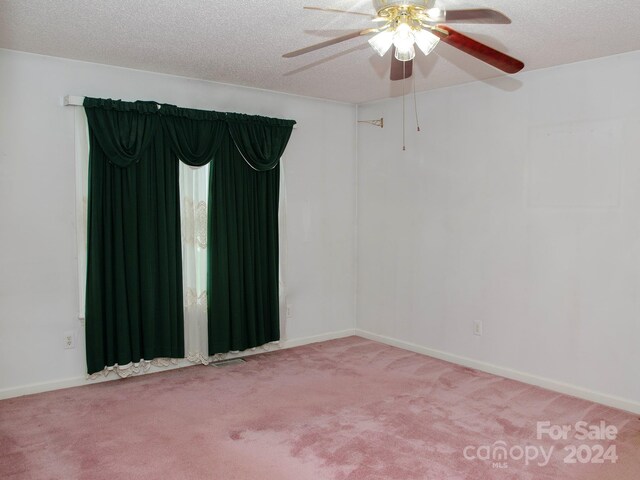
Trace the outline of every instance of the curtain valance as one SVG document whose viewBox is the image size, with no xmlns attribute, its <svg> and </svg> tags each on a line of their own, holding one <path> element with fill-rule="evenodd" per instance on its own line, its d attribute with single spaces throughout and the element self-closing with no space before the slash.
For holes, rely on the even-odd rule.
<svg viewBox="0 0 640 480">
<path fill-rule="evenodd" d="M 184 163 L 193 166 L 202 166 L 211 161 L 220 147 L 225 134 L 230 134 L 236 147 L 250 166 L 257 171 L 271 170 L 277 165 L 287 145 L 295 121 L 258 116 L 183 108 L 172 105 L 145 101 L 127 102 L 116 100 L 85 97 L 84 105 L 90 127 L 96 134 L 96 139 L 112 163 L 120 167 L 127 167 L 139 160 L 140 156 L 150 144 L 154 136 L 160 132 L 170 140 L 171 148 Z"/>
<path fill-rule="evenodd" d="M 276 119 L 229 113 L 227 117 L 227 122 L 231 136 L 236 146 L 248 164 L 255 170 L 264 171 L 273 169 L 278 163 L 288 143 L 295 121 Z"/>
<path fill-rule="evenodd" d="M 162 116 L 162 124 L 163 130 L 167 136 L 171 141 L 172 147 L 175 153 L 181 161 L 191 166 L 202 166 L 210 162 L 219 148 L 223 137 L 227 129 L 224 121 L 216 120 L 199 120 L 182 116 L 172 117 Z"/>
<path fill-rule="evenodd" d="M 89 98 L 85 98 L 84 105 L 89 125 L 92 131 L 96 133 L 96 140 L 111 163 L 120 167 L 127 167 L 139 160 L 141 156 L 150 145 L 160 126 L 160 117 L 154 115 L 157 111 L 157 106 L 152 102 L 126 102 Z"/>
</svg>

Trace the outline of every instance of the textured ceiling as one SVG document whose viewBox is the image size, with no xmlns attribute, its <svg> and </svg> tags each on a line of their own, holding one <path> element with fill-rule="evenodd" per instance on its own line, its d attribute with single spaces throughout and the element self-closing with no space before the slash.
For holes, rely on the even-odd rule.
<svg viewBox="0 0 640 480">
<path fill-rule="evenodd" d="M 281 58 L 283 53 L 372 25 L 366 17 L 302 10 L 303 5 L 373 12 L 371 0 L 280 0 L 271 2 L 239 0 L 111 0 L 93 1 L 71 0 L 0 0 L 0 47 L 10 49 L 178 75 L 354 103 L 360 103 L 401 94 L 402 82 L 389 82 L 390 52 L 383 58 L 377 57 L 364 38 L 358 38 L 292 59 Z M 524 61 L 525 71 L 640 49 L 640 2 L 633 0 L 603 1 L 577 0 L 439 0 L 447 8 L 491 8 L 501 11 L 512 19 L 511 25 L 454 25 L 456 29 Z M 418 91 L 502 76 L 501 72 L 444 44 L 440 44 L 428 58 L 417 53 L 414 74 Z M 516 75 L 508 82 L 517 89 L 518 81 Z"/>
</svg>

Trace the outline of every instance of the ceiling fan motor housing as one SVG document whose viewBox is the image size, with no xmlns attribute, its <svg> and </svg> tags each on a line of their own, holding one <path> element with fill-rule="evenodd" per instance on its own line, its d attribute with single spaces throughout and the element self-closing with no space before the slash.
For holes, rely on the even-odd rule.
<svg viewBox="0 0 640 480">
<path fill-rule="evenodd" d="M 422 9 L 426 10 L 435 7 L 436 0 L 373 0 L 373 4 L 376 11 L 379 14 L 384 11 L 390 7 L 400 8 L 405 7 L 412 7 L 418 9 Z"/>
</svg>

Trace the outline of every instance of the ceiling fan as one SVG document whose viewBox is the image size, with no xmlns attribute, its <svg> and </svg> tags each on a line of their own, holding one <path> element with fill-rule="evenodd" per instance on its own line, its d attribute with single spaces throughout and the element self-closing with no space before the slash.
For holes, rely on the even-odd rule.
<svg viewBox="0 0 640 480">
<path fill-rule="evenodd" d="M 524 66 L 523 62 L 492 48 L 456 31 L 443 23 L 465 23 L 506 24 L 511 23 L 510 19 L 498 11 L 483 8 L 471 9 L 445 10 L 436 6 L 436 0 L 373 0 L 373 5 L 378 15 L 358 12 L 316 7 L 303 7 L 308 10 L 316 10 L 334 13 L 344 13 L 365 16 L 382 25 L 376 27 L 354 32 L 304 48 L 284 54 L 285 58 L 294 57 L 361 36 L 375 34 L 368 42 L 379 55 L 383 56 L 393 47 L 390 80 L 399 80 L 409 78 L 412 74 L 413 60 L 415 56 L 415 44 L 427 56 L 440 41 L 448 44 L 509 74 L 518 73 Z"/>
</svg>

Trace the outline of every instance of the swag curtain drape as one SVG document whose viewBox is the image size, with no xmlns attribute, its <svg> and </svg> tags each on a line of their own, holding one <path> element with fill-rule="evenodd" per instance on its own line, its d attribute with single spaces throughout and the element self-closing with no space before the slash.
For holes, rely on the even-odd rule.
<svg viewBox="0 0 640 480">
<path fill-rule="evenodd" d="M 245 160 L 255 171 L 266 171 L 276 168 L 283 154 L 291 135 L 293 126 L 291 121 L 238 114 L 227 114 L 227 121 L 230 133 L 235 145 Z"/>
<path fill-rule="evenodd" d="M 296 122 L 188 109 L 148 102 L 125 102 L 86 98 L 84 104 L 89 125 L 91 150 L 90 159 L 87 286 L 86 314 L 88 370 L 93 373 L 115 364 L 120 365 L 158 357 L 184 358 L 183 311 L 190 312 L 183 299 L 178 160 L 197 168 L 214 160 L 210 168 L 209 217 L 207 273 L 209 354 L 252 347 L 279 339 L 278 302 L 278 162 Z M 267 172 L 252 170 L 250 161 Z M 189 267 L 196 260 L 184 257 Z"/>
</svg>

